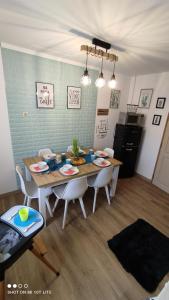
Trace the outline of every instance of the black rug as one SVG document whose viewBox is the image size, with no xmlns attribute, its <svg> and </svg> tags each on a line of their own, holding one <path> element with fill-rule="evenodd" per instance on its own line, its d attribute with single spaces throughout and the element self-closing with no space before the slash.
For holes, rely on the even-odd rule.
<svg viewBox="0 0 169 300">
<path fill-rule="evenodd" d="M 115 254 L 126 271 L 132 274 L 135 278 L 142 286 L 145 289 L 150 292 L 152 292 L 155 290 L 162 279 L 169 271 L 169 238 L 168 238 L 151 225 L 142 219 L 138 219 L 136 222 L 130 225 L 118 234 L 108 241 L 108 246 Z"/>
</svg>

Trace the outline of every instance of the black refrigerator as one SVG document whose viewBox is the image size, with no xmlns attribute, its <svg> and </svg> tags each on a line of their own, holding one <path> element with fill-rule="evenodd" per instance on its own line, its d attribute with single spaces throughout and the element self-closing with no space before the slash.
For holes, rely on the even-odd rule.
<svg viewBox="0 0 169 300">
<path fill-rule="evenodd" d="M 141 141 L 142 131 L 142 127 L 133 125 L 128 125 L 116 124 L 115 134 L 114 141 L 113 150 L 114 148 L 114 157 L 119 160 L 123 162 L 123 164 L 120 168 L 119 175 L 120 178 L 131 177 L 134 175 L 135 171 L 136 164 L 139 148 Z"/>
</svg>

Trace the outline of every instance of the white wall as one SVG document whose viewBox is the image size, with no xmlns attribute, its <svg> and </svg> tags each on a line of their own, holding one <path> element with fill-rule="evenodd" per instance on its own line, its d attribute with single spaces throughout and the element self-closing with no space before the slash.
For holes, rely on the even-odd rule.
<svg viewBox="0 0 169 300">
<path fill-rule="evenodd" d="M 8 114 L 6 96 L 5 90 L 5 86 L 3 70 L 1 51 L 1 47 L 0 49 L 0 119 L 1 117 L 0 126 L 0 194 L 6 193 L 17 189 L 15 171 L 14 161 L 13 156 L 11 140 Z"/>
<path fill-rule="evenodd" d="M 130 77 L 125 76 L 121 75 L 117 75 L 116 77 L 117 81 L 117 84 L 115 88 L 116 89 L 121 91 L 120 102 L 119 108 L 117 109 L 109 109 L 110 99 L 111 90 L 110 89 L 107 85 L 104 87 L 100 89 L 98 89 L 97 101 L 96 112 L 96 121 L 95 130 L 94 147 L 97 148 L 112 147 L 113 145 L 115 126 L 118 120 L 120 111 L 126 111 L 127 107 L 126 105 L 128 100 L 129 91 L 130 83 Z M 109 129 L 108 133 L 106 137 L 101 139 L 97 137 L 96 131 L 97 125 L 100 123 L 98 122 L 106 117 L 102 116 L 97 116 L 97 109 L 99 108 L 108 108 L 109 110 L 108 121 L 109 125 Z M 104 76 L 107 81 L 110 79 L 112 74 L 108 72 L 104 72 Z"/>
<path fill-rule="evenodd" d="M 130 86 L 129 96 L 128 103 L 138 104 L 140 92 L 140 89 L 149 88 L 153 88 L 153 94 L 150 107 L 149 109 L 138 109 L 138 112 L 144 113 L 146 118 L 145 123 L 143 138 L 142 144 L 138 161 L 137 169 L 137 173 L 141 174 L 149 179 L 152 179 L 153 174 L 158 154 L 166 122 L 169 109 L 169 73 L 161 73 L 157 74 L 153 74 L 138 76 L 136 78 L 132 78 Z M 156 102 L 158 97 L 166 97 L 165 109 L 156 109 Z M 155 114 L 162 115 L 160 126 L 152 125 L 153 115 Z"/>
</svg>

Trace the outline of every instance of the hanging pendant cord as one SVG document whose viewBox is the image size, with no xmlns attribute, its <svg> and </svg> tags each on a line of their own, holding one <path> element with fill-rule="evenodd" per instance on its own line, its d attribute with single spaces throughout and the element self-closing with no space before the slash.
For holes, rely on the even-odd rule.
<svg viewBox="0 0 169 300">
<path fill-rule="evenodd" d="M 86 53 L 86 69 L 87 71 L 88 58 L 88 50 Z"/>
<path fill-rule="evenodd" d="M 115 68 L 115 60 L 114 62 L 113 70 L 113 74 L 114 76 Z"/>
<path fill-rule="evenodd" d="M 101 72 L 102 74 L 103 66 L 103 56 L 102 54 L 102 59 L 101 68 Z"/>
</svg>

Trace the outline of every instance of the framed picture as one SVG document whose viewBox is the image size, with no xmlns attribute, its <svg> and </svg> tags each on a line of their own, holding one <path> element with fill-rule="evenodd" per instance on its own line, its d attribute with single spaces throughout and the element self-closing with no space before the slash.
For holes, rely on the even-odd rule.
<svg viewBox="0 0 169 300">
<path fill-rule="evenodd" d="M 166 98 L 162 98 L 160 97 L 158 98 L 157 99 L 156 108 L 163 109 L 165 105 Z"/>
<path fill-rule="evenodd" d="M 67 108 L 70 109 L 80 109 L 81 107 L 81 87 L 67 86 Z"/>
<path fill-rule="evenodd" d="M 116 90 L 114 88 L 111 92 L 110 101 L 110 108 L 117 109 L 119 108 L 120 98 L 120 90 Z"/>
<path fill-rule="evenodd" d="M 163 116 L 159 115 L 154 115 L 153 118 L 152 124 L 154 125 L 158 125 L 159 126 L 161 121 L 161 117 Z"/>
<path fill-rule="evenodd" d="M 37 108 L 54 108 L 54 84 L 48 83 L 36 82 L 36 92 Z"/>
<path fill-rule="evenodd" d="M 141 89 L 140 91 L 139 106 L 141 108 L 147 108 L 147 110 L 150 106 L 150 104 L 153 92 L 153 89 Z"/>
</svg>

